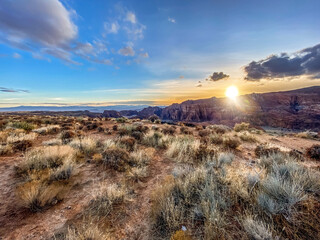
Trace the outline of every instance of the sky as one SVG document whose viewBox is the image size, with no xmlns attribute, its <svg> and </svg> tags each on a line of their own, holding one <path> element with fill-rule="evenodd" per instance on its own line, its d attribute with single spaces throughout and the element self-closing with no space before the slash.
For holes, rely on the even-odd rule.
<svg viewBox="0 0 320 240">
<path fill-rule="evenodd" d="M 134 0 L 127 1 L 99 0 L 0 0 L 0 107 L 27 105 L 106 105 L 129 104 L 166 105 L 187 100 L 214 97 L 224 97 L 226 87 L 233 85 L 237 86 L 241 94 L 288 90 L 311 86 L 320 85 L 320 0 L 270 0 L 266 1 L 248 0 L 152 0 L 148 1 Z"/>
</svg>

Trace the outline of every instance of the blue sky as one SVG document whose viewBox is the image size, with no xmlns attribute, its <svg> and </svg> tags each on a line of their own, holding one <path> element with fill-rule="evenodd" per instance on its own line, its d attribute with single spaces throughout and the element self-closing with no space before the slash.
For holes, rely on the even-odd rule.
<svg viewBox="0 0 320 240">
<path fill-rule="evenodd" d="M 241 94 L 256 92 L 276 91 L 316 85 L 320 84 L 320 48 L 319 44 L 320 2 L 316 0 L 248 1 L 233 0 L 209 1 L 177 0 L 132 1 L 40 0 L 1 0 L 0 9 L 0 106 L 31 105 L 75 105 L 145 104 L 166 104 L 191 99 L 224 95 L 225 88 L 231 85 L 237 85 Z"/>
</svg>

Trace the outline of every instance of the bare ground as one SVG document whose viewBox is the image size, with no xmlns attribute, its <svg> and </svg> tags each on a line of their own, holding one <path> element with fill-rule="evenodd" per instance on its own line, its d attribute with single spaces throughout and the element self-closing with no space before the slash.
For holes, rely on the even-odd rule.
<svg viewBox="0 0 320 240">
<path fill-rule="evenodd" d="M 0 239 L 47 239 L 53 236 L 56 231 L 63 228 L 70 221 L 77 218 L 92 198 L 92 194 L 97 190 L 99 183 L 104 182 L 108 184 L 120 182 L 124 179 L 123 173 L 117 173 L 111 170 L 103 170 L 94 164 L 84 164 L 80 167 L 76 185 L 72 188 L 63 201 L 48 209 L 38 213 L 32 213 L 20 205 L 15 195 L 15 189 L 17 184 L 17 180 L 14 175 L 14 165 L 23 160 L 23 154 L 14 154 L 16 155 L 5 157 L 0 157 L 0 197 L 1 201 L 0 208 Z M 150 239 L 150 221 L 149 217 L 151 201 L 151 195 L 153 191 L 173 169 L 173 162 L 163 157 L 163 152 L 157 151 L 150 165 L 150 176 L 143 181 L 132 185 L 134 192 L 133 196 L 126 204 L 124 210 L 124 220 L 118 225 L 114 227 L 113 231 L 116 235 L 117 239 Z M 272 143 L 286 148 L 295 149 L 303 152 L 308 147 L 319 142 L 312 140 L 293 137 L 270 136 L 266 134 L 256 136 L 261 143 Z M 254 160 L 254 152 L 255 144 L 247 143 L 243 143 L 237 155 L 237 159 L 241 159 L 244 161 Z M 39 137 L 35 145 L 39 145 L 47 138 Z M 318 167 L 319 163 L 311 162 L 312 167 Z M 96 138 L 102 136 L 95 134 Z"/>
</svg>

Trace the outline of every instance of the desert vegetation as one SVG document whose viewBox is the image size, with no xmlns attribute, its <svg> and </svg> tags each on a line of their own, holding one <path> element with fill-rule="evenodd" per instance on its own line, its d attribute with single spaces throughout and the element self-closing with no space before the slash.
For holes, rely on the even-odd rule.
<svg viewBox="0 0 320 240">
<path fill-rule="evenodd" d="M 26 236 L 37 239 L 175 239 L 318 239 L 320 235 L 320 205 L 319 140 L 318 135 L 308 132 L 274 135 L 243 122 L 233 126 L 186 123 L 165 124 L 154 116 L 146 120 L 122 118 L 94 118 L 84 117 L 7 115 L 0 118 L 0 166 L 3 172 L 0 183 L 2 204 L 0 208 L 1 218 L 0 237 L 22 239 Z"/>
</svg>

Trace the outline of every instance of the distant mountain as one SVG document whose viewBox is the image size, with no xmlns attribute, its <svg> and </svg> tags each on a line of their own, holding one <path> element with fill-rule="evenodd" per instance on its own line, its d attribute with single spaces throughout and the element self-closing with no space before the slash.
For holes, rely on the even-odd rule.
<svg viewBox="0 0 320 240">
<path fill-rule="evenodd" d="M 237 97 L 236 101 L 226 98 L 214 98 L 184 101 L 180 104 L 176 103 L 166 107 L 153 107 L 141 105 L 137 106 L 127 105 L 96 107 L 84 106 L 62 107 L 34 107 L 22 106 L 14 108 L 2 108 L 0 111 L 16 111 L 7 114 L 15 114 L 54 115 L 80 116 L 99 117 L 119 117 L 124 116 L 128 117 L 147 118 L 153 115 L 157 115 L 163 120 L 169 120 L 175 122 L 181 121 L 186 122 L 209 122 L 213 124 L 221 124 L 232 125 L 244 121 L 256 126 L 262 126 L 281 127 L 291 129 L 307 129 L 320 131 L 320 86 L 305 88 L 288 91 L 264 93 L 254 93 Z M 33 111 L 31 112 L 22 112 L 24 111 Z"/>
<path fill-rule="evenodd" d="M 320 86 L 311 87 L 289 91 L 256 94 L 256 93 L 240 96 L 234 102 L 227 98 L 214 98 L 195 100 L 190 100 L 177 104 L 173 104 L 163 109 L 160 116 L 162 119 L 175 121 L 208 122 L 231 125 L 235 123 L 243 121 L 252 123 L 253 125 L 262 126 L 282 127 L 292 129 L 309 129 L 320 130 Z"/>
<path fill-rule="evenodd" d="M 4 108 L 0 108 L 0 112 L 22 112 L 29 111 L 27 112 L 34 111 L 52 111 L 56 112 L 65 111 L 88 111 L 92 112 L 101 113 L 107 110 L 123 111 L 124 110 L 134 110 L 139 111 L 150 106 L 146 105 L 113 105 L 111 106 L 23 106 Z"/>
</svg>

